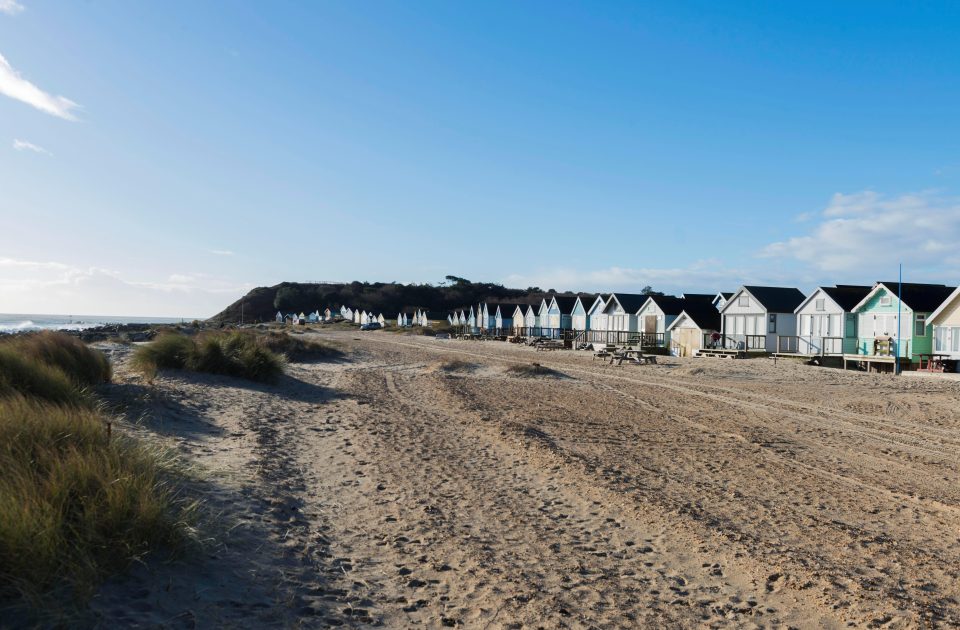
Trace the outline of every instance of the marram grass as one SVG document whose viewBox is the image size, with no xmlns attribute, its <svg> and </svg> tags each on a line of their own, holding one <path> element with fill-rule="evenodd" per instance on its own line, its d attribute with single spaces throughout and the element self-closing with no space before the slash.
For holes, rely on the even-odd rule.
<svg viewBox="0 0 960 630">
<path fill-rule="evenodd" d="M 63 334 L 46 333 L 0 340 L 0 560 L 0 610 L 17 610 L 35 620 L 47 612 L 81 601 L 93 593 L 102 578 L 127 566 L 132 560 L 154 550 L 175 548 L 187 541 L 193 506 L 188 506 L 169 483 L 175 470 L 163 454 L 116 432 L 111 437 L 105 417 L 95 408 L 95 400 L 88 388 L 110 378 L 109 364 L 102 354 Z"/>
<path fill-rule="evenodd" d="M 266 334 L 248 331 L 206 333 L 198 335 L 195 339 L 174 333 L 164 335 L 152 342 L 138 348 L 134 356 L 134 365 L 151 378 L 161 369 L 184 369 L 192 371 L 226 375 L 262 382 L 275 382 L 282 374 L 288 359 L 307 360 L 315 358 L 331 358 L 341 355 L 340 351 L 327 345 L 282 333 L 271 332 Z"/>
<path fill-rule="evenodd" d="M 44 593 L 66 589 L 77 600 L 89 596 L 102 576 L 125 567 L 131 560 L 154 549 L 179 545 L 186 540 L 187 527 L 185 507 L 165 480 L 164 465 L 155 452 L 127 438 L 108 435 L 105 422 L 96 411 L 62 407 L 13 395 L 0 402 L 0 515 L 0 601 L 41 600 Z"/>
</svg>

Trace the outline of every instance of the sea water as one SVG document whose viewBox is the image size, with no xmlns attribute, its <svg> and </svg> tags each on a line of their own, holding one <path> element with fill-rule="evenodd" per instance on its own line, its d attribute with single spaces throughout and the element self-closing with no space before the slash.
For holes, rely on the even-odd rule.
<svg viewBox="0 0 960 630">
<path fill-rule="evenodd" d="M 0 333 L 9 333 L 42 330 L 81 330 L 106 325 L 128 324 L 132 323 L 155 324 L 168 324 L 193 320 L 189 318 L 172 318 L 121 316 L 27 314 L 26 314 L 0 314 Z"/>
</svg>

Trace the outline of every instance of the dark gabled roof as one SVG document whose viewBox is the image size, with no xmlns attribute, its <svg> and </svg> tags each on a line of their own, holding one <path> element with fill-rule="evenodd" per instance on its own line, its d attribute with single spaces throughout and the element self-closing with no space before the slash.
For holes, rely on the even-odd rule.
<svg viewBox="0 0 960 630">
<path fill-rule="evenodd" d="M 558 305 L 560 309 L 561 314 L 570 314 L 572 311 L 577 298 L 576 296 L 571 297 L 567 296 L 554 296 Z"/>
<path fill-rule="evenodd" d="M 489 308 L 495 312 L 497 307 L 500 307 L 501 317 L 512 317 L 513 314 L 517 307 L 525 306 L 519 303 L 497 303 L 495 304 L 489 304 Z"/>
<path fill-rule="evenodd" d="M 643 304 L 650 296 L 643 294 L 617 293 L 610 294 L 616 297 L 617 300 L 623 308 L 626 313 L 636 313 Z M 607 298 L 608 303 L 610 298 Z"/>
<path fill-rule="evenodd" d="M 850 312 L 859 302 L 863 300 L 872 289 L 870 286 L 846 285 L 838 285 L 834 287 L 821 287 L 821 290 L 826 294 L 846 312 Z"/>
<path fill-rule="evenodd" d="M 805 295 L 796 288 L 776 287 L 748 286 L 743 287 L 760 302 L 768 312 L 777 313 L 793 313 L 798 306 L 805 300 Z"/>
<path fill-rule="evenodd" d="M 721 317 L 719 312 L 711 302 L 702 300 L 691 300 L 685 304 L 683 310 L 696 324 L 700 329 L 704 330 L 719 331 L 721 327 Z"/>
<path fill-rule="evenodd" d="M 733 296 L 735 292 L 719 292 L 719 296 L 720 295 L 726 300 L 728 300 Z"/>
<path fill-rule="evenodd" d="M 673 296 L 663 296 L 653 295 L 648 297 L 667 315 L 679 315 L 684 309 L 686 303 L 684 299 Z"/>
<path fill-rule="evenodd" d="M 687 300 L 705 300 L 711 302 L 716 296 L 716 294 L 685 293 L 681 297 Z"/>
<path fill-rule="evenodd" d="M 604 304 L 604 309 L 608 301 L 609 303 L 610 294 L 596 294 L 591 297 L 589 303 L 584 303 L 586 312 L 590 310 L 590 309 L 596 302 L 599 298 Z"/>
<path fill-rule="evenodd" d="M 951 294 L 955 288 L 940 284 L 902 283 L 902 294 L 898 282 L 881 282 L 895 296 L 900 295 L 903 303 L 916 312 L 934 312 Z"/>
</svg>

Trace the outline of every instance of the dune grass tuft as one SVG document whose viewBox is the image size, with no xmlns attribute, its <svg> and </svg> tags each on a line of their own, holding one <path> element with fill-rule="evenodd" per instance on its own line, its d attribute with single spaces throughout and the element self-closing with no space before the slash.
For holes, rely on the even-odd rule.
<svg viewBox="0 0 960 630">
<path fill-rule="evenodd" d="M 477 364 L 458 359 L 453 359 L 442 362 L 439 367 L 441 371 L 450 373 L 463 372 L 472 372 L 478 368 Z"/>
<path fill-rule="evenodd" d="M 133 365 L 152 378 L 159 369 L 184 369 L 195 350 L 195 343 L 192 339 L 174 332 L 166 332 L 148 344 L 138 347 L 133 356 Z"/>
<path fill-rule="evenodd" d="M 284 332 L 269 331 L 258 335 L 260 345 L 271 351 L 285 356 L 291 361 L 307 361 L 325 359 L 334 359 L 342 357 L 344 353 L 339 349 L 325 342 L 306 338 L 302 336 L 293 336 Z M 247 334 L 255 334 L 257 333 L 243 331 Z"/>
<path fill-rule="evenodd" d="M 49 331 L 19 336 L 6 337 L 0 341 L 0 396 L 16 393 L 56 403 L 75 405 L 81 405 L 90 403 L 89 389 L 94 386 L 110 380 L 111 372 L 109 362 L 102 352 L 91 349 L 77 339 L 62 333 Z"/>
<path fill-rule="evenodd" d="M 531 364 L 515 364 L 508 367 L 506 372 L 515 376 L 526 377 L 543 377 L 562 378 L 566 376 L 562 373 L 537 363 Z"/>
<path fill-rule="evenodd" d="M 112 367 L 104 354 L 92 349 L 75 337 L 63 333 L 51 331 L 45 331 L 25 335 L 9 337 L 3 341 L 3 346 L 11 348 L 24 356 L 59 368 L 73 381 L 82 387 L 91 387 L 110 380 Z"/>
<path fill-rule="evenodd" d="M 68 590 L 77 600 L 87 597 L 104 574 L 123 568 L 130 560 L 160 546 L 181 545 L 187 538 L 186 518 L 189 510 L 164 481 L 163 466 L 157 454 L 128 439 L 108 435 L 104 419 L 94 410 L 65 407 L 12 395 L 0 402 L 0 515 L 0 603 L 20 599 L 36 602 L 52 590 Z"/>
<path fill-rule="evenodd" d="M 93 386 L 110 379 L 110 366 L 105 356 L 66 334 L 50 332 L 0 339 L 0 610 L 19 610 L 35 619 L 26 625 L 44 625 L 38 619 L 56 608 L 65 608 L 90 596 L 102 577 L 149 551 L 185 542 L 189 530 L 185 520 L 193 510 L 180 500 L 169 483 L 171 469 L 162 456 L 124 436 L 111 436 L 105 417 L 96 409 Z"/>
<path fill-rule="evenodd" d="M 176 334 L 166 334 L 156 340 L 137 349 L 133 359 L 134 366 L 151 378 L 161 369 L 179 369 L 238 377 L 261 382 L 274 382 L 283 374 L 285 358 L 269 349 L 262 341 L 263 336 L 244 332 L 217 333 L 203 333 L 194 339 Z"/>
</svg>

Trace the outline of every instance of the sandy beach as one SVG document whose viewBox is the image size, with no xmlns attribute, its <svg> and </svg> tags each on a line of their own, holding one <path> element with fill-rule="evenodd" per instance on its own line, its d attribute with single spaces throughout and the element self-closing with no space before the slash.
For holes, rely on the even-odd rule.
<svg viewBox="0 0 960 630">
<path fill-rule="evenodd" d="M 107 399 L 139 423 L 128 429 L 173 448 L 197 473 L 190 487 L 210 512 L 198 550 L 172 563 L 146 561 L 105 586 L 92 603 L 100 622 L 178 627 L 246 626 L 527 627 L 945 627 L 960 624 L 958 526 L 960 522 L 960 416 L 955 409 L 960 386 L 956 380 L 860 374 L 781 361 L 662 358 L 658 365 L 613 367 L 584 352 L 540 352 L 506 343 L 456 341 L 382 333 L 309 333 L 339 345 L 346 357 L 334 361 L 291 364 L 281 384 L 255 385 L 226 377 L 168 372 L 151 384 L 128 368 L 130 346 L 103 344 L 117 366 Z M 557 373 L 526 377 L 508 368 L 537 362 Z"/>
</svg>

